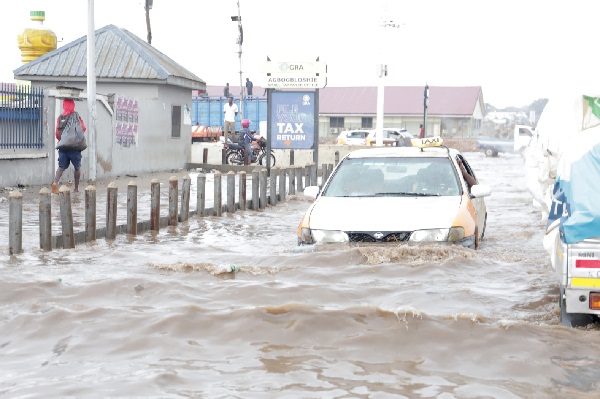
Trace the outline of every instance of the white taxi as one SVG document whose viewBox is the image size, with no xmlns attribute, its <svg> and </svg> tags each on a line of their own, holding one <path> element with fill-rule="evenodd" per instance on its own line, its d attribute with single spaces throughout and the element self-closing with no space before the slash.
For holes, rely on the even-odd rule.
<svg viewBox="0 0 600 399">
<path fill-rule="evenodd" d="M 476 176 L 465 158 L 458 150 L 445 147 L 441 138 L 412 139 L 412 147 L 383 147 L 356 150 L 349 154 L 339 163 L 321 189 L 315 186 L 305 188 L 304 194 L 316 198 L 297 227 L 298 245 L 357 242 L 387 243 L 412 242 L 435 242 L 452 243 L 476 249 L 484 236 L 487 214 L 484 197 L 491 195 L 490 187 L 478 183 Z"/>
</svg>

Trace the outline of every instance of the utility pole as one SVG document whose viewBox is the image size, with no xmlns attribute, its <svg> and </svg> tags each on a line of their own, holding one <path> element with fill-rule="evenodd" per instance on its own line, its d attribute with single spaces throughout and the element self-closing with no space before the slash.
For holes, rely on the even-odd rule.
<svg viewBox="0 0 600 399">
<path fill-rule="evenodd" d="M 240 92 L 240 111 L 241 119 L 245 118 L 244 117 L 244 93 L 243 89 L 242 68 L 242 54 L 243 34 L 243 30 L 241 20 L 240 5 L 239 0 L 237 2 L 238 12 L 238 16 L 232 16 L 230 20 L 238 22 L 238 33 L 239 33 L 237 41 L 238 47 L 239 66 Z"/>
<path fill-rule="evenodd" d="M 97 120 L 96 107 L 96 93 L 95 50 L 95 35 L 94 12 L 94 0 L 88 0 L 88 21 L 87 44 L 87 98 L 89 118 L 88 134 L 89 174 L 89 179 L 95 182 L 97 175 L 97 170 L 96 166 L 97 162 L 96 118 Z"/>
<path fill-rule="evenodd" d="M 151 30 L 150 17 L 149 10 L 152 9 L 153 4 L 153 0 L 145 0 L 145 11 L 147 30 L 147 40 L 148 44 L 151 44 L 152 36 Z"/>
</svg>

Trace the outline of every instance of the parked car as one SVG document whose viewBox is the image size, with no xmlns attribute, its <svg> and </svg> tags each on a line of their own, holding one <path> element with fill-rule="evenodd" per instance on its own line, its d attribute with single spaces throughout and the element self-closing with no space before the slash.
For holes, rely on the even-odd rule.
<svg viewBox="0 0 600 399">
<path fill-rule="evenodd" d="M 347 131 L 341 131 L 337 138 L 336 144 L 347 145 L 366 145 L 366 139 L 369 133 L 369 130 L 349 130 Z"/>
<path fill-rule="evenodd" d="M 383 134 L 383 145 L 400 146 L 411 146 L 411 139 L 415 137 L 405 129 L 401 129 L 383 128 L 382 134 Z M 366 144 L 372 146 L 376 144 L 376 130 L 374 129 L 369 132 L 366 140 Z"/>
<path fill-rule="evenodd" d="M 316 198 L 297 227 L 298 244 L 359 243 L 438 242 L 458 244 L 476 250 L 484 236 L 487 214 L 484 198 L 491 193 L 490 187 L 478 183 L 474 173 L 464 156 L 457 150 L 441 146 L 442 138 L 414 139 L 416 146 L 392 148 L 388 147 L 355 150 L 346 156 L 333 171 L 321 190 L 316 186 L 305 187 L 304 194 Z M 476 180 L 470 188 L 461 171 L 460 163 L 464 164 L 467 173 Z"/>
</svg>

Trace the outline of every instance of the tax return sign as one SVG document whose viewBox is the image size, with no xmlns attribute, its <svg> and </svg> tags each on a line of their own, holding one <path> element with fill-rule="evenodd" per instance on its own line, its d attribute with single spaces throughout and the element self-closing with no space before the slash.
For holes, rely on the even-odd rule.
<svg viewBox="0 0 600 399">
<path fill-rule="evenodd" d="M 271 93 L 270 141 L 272 149 L 312 149 L 315 139 L 315 118 L 318 114 L 315 103 L 315 92 L 292 91 L 281 92 L 275 91 Z"/>
</svg>

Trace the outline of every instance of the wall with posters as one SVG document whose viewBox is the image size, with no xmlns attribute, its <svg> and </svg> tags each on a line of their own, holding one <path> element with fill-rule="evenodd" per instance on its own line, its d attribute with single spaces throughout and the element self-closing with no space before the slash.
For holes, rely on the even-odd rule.
<svg viewBox="0 0 600 399">
<path fill-rule="evenodd" d="M 189 88 L 163 84 L 97 83 L 96 124 L 96 178 L 184 168 L 191 158 L 191 93 Z M 24 167 L 19 174 L 21 184 L 35 184 L 52 181 L 57 165 L 57 155 L 54 149 L 54 138 L 55 120 L 62 110 L 62 99 L 51 93 L 56 84 L 49 81 L 38 81 L 33 85 L 45 87 L 44 109 L 47 115 L 44 134 L 47 138 L 48 146 L 43 167 L 36 167 L 37 174 L 26 173 Z M 86 92 L 87 84 L 70 82 L 68 86 L 81 90 L 81 97 L 76 99 L 76 110 L 83 118 L 86 125 L 90 125 Z M 84 150 L 82 160 L 82 181 L 86 181 L 90 175 L 89 153 L 90 147 L 88 142 L 88 149 Z M 73 180 L 73 170 L 69 167 L 62 176 L 64 181 Z"/>
</svg>

